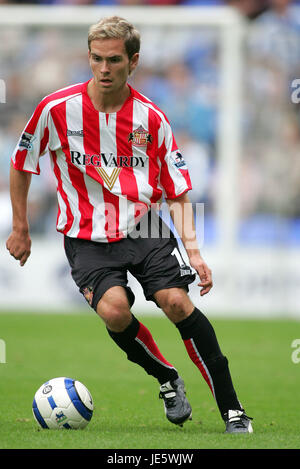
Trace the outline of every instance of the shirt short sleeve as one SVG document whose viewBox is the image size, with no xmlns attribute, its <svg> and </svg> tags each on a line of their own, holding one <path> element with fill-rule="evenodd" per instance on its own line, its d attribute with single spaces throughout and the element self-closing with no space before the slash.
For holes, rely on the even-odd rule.
<svg viewBox="0 0 300 469">
<path fill-rule="evenodd" d="M 186 163 L 178 147 L 169 123 L 166 121 L 162 121 L 159 131 L 159 156 L 161 164 L 160 183 L 163 189 L 165 198 L 169 199 L 173 199 L 192 189 L 191 181 Z"/>
<path fill-rule="evenodd" d="M 47 107 L 41 102 L 35 110 L 23 131 L 12 156 L 12 162 L 15 168 L 15 169 L 36 174 L 40 174 L 39 162 L 39 158 L 46 150 L 49 137 L 49 133 L 47 125 L 48 114 L 47 111 Z"/>
</svg>

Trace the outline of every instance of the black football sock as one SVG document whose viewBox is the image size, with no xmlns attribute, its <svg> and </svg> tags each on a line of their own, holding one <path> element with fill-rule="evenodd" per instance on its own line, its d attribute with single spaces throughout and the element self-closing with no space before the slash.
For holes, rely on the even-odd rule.
<svg viewBox="0 0 300 469">
<path fill-rule="evenodd" d="M 128 360 L 138 364 L 150 375 L 155 376 L 161 385 L 170 380 L 173 380 L 178 378 L 177 370 L 165 359 L 159 350 L 149 330 L 132 315 L 132 321 L 128 327 L 122 332 L 113 332 L 107 328 L 109 335 L 116 343 L 127 355 Z"/>
<path fill-rule="evenodd" d="M 201 311 L 195 308 L 191 315 L 176 325 L 185 344 L 188 353 L 191 359 L 198 368 L 210 388 L 219 408 L 222 418 L 229 409 L 233 410 L 242 409 L 234 389 L 228 365 L 228 360 L 222 353 L 219 346 L 214 329 L 209 321 Z"/>
</svg>

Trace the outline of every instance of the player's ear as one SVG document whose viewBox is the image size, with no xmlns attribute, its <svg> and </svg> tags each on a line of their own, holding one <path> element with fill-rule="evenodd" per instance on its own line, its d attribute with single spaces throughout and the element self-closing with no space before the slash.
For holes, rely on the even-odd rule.
<svg viewBox="0 0 300 469">
<path fill-rule="evenodd" d="M 130 74 L 134 71 L 138 64 L 139 58 L 139 53 L 135 53 L 131 58 L 129 64 L 129 72 Z"/>
</svg>

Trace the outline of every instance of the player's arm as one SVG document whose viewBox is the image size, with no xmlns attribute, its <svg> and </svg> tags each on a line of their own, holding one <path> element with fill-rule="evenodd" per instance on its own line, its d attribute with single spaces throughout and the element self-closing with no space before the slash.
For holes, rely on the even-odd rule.
<svg viewBox="0 0 300 469">
<path fill-rule="evenodd" d="M 27 214 L 27 203 L 28 195 L 31 179 L 31 173 L 20 171 L 15 169 L 11 162 L 10 175 L 10 193 L 12 208 L 12 231 L 6 242 L 6 246 L 11 255 L 16 259 L 20 261 L 20 265 L 23 266 L 26 262 L 30 254 L 31 244 Z"/>
<path fill-rule="evenodd" d="M 198 284 L 201 288 L 200 292 L 201 296 L 207 294 L 211 289 L 213 285 L 211 271 L 201 256 L 196 237 L 195 223 L 192 205 L 187 193 L 185 193 L 174 199 L 166 199 L 174 225 L 187 253 L 191 267 L 195 269 L 199 276 L 200 280 Z"/>
</svg>

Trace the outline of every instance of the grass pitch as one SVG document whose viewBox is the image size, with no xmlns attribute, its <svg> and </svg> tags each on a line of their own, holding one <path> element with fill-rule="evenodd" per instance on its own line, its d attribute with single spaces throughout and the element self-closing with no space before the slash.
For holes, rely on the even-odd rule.
<svg viewBox="0 0 300 469">
<path fill-rule="evenodd" d="M 89 311 L 82 315 L 32 314 L 0 313 L 0 337 L 6 343 L 6 363 L 0 363 L 0 449 L 82 449 L 300 449 L 298 403 L 300 379 L 300 364 L 292 361 L 292 341 L 300 337 L 299 322 L 286 320 L 212 320 L 223 352 L 229 360 L 232 377 L 240 400 L 253 420 L 254 435 L 225 435 L 223 422 L 220 417 L 214 400 L 199 371 L 190 360 L 176 328 L 165 318 L 154 318 L 146 316 L 139 318 L 151 331 L 162 352 L 176 367 L 186 383 L 187 394 L 193 408 L 193 421 L 185 424 L 183 428 L 172 425 L 165 419 L 162 401 L 158 399 L 158 386 L 155 380 L 136 365 L 130 363 L 109 337 L 101 320 Z M 51 378 L 65 376 L 80 380 L 87 386 L 93 396 L 95 407 L 93 418 L 85 429 L 76 431 L 68 430 L 55 431 L 39 429 L 33 418 L 31 408 L 34 393 L 42 383 Z"/>
</svg>

